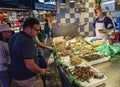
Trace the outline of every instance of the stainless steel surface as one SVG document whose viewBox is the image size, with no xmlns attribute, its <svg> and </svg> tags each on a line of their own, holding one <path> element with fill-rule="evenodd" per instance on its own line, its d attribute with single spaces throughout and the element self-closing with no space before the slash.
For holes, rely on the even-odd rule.
<svg viewBox="0 0 120 87">
<path fill-rule="evenodd" d="M 79 23 L 79 26 L 83 26 L 87 25 L 87 23 Z"/>
<path fill-rule="evenodd" d="M 53 33 L 53 37 L 62 36 L 68 36 L 71 35 L 69 36 L 74 35 L 78 35 L 79 34 L 78 31 L 79 24 L 73 23 L 69 24 L 65 24 L 55 25 L 52 30 Z"/>
</svg>

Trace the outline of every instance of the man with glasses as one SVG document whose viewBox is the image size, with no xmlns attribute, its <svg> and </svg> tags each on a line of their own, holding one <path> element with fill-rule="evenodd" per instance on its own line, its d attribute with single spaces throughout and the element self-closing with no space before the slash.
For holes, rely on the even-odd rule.
<svg viewBox="0 0 120 87">
<path fill-rule="evenodd" d="M 43 87 L 43 84 L 39 76 L 37 75 L 39 74 L 44 75 L 46 73 L 46 69 L 41 68 L 38 66 L 38 62 L 37 58 L 38 60 L 36 53 L 36 48 L 32 39 L 34 37 L 39 33 L 40 29 L 40 25 L 38 20 L 34 18 L 27 18 L 24 22 L 23 27 L 23 31 L 22 31 L 18 33 L 13 35 L 10 40 L 9 42 L 10 54 L 11 59 L 10 72 L 12 77 L 14 81 L 22 87 Z"/>
</svg>

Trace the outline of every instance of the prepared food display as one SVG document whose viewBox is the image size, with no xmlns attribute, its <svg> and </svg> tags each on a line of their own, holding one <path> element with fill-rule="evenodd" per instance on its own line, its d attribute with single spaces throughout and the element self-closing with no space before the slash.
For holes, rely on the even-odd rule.
<svg viewBox="0 0 120 87">
<path fill-rule="evenodd" d="M 68 41 L 78 36 L 70 35 L 72 36 L 65 36 L 65 40 Z"/>
<path fill-rule="evenodd" d="M 102 58 L 104 57 L 98 54 L 89 54 L 91 55 L 86 55 L 85 54 L 84 59 L 89 62 L 92 61 L 97 60 Z"/>
<path fill-rule="evenodd" d="M 61 46 L 65 46 L 66 45 L 66 41 L 62 35 L 61 37 L 59 37 L 53 38 L 53 42 L 56 47 Z"/>
<path fill-rule="evenodd" d="M 91 66 L 92 65 L 97 64 L 102 62 L 107 61 L 111 58 L 107 56 L 109 55 L 107 55 L 101 54 L 96 51 L 92 45 L 87 43 L 82 37 L 72 38 L 68 36 L 68 37 L 65 38 L 67 39 L 62 38 L 59 42 L 58 38 L 55 40 L 53 42 L 57 52 L 56 52 L 58 56 L 59 54 L 58 61 L 59 59 L 58 63 L 60 62 L 61 65 L 67 67 L 66 70 L 70 71 L 71 72 L 67 75 L 70 75 L 76 78 L 76 79 L 80 84 L 81 85 L 84 87 L 95 87 L 103 83 L 107 79 L 105 75 Z"/>
<path fill-rule="evenodd" d="M 82 63 L 82 58 L 79 58 L 79 56 L 72 56 L 74 57 L 70 58 L 70 61 L 72 65 L 77 65 Z"/>
<path fill-rule="evenodd" d="M 100 39 L 102 38 L 92 37 L 86 37 L 84 40 L 89 43 L 94 47 L 98 47 L 99 46 L 105 42 L 105 40 Z"/>
<path fill-rule="evenodd" d="M 95 47 L 98 47 L 99 46 L 105 42 L 104 40 L 97 40 L 99 41 L 95 41 L 91 44 Z"/>
<path fill-rule="evenodd" d="M 104 81 L 108 78 L 104 75 L 105 74 L 97 70 L 86 62 L 87 61 L 83 60 L 82 63 L 76 66 L 73 66 L 69 67 L 69 69 L 73 76 L 74 76 L 78 79 L 80 84 L 84 87 L 95 87 L 103 83 L 104 83 Z"/>
<path fill-rule="evenodd" d="M 79 51 L 79 52 L 81 56 L 90 55 L 94 53 L 95 53 L 95 51 L 90 49 L 88 49 L 84 47 L 82 47 Z"/>
<path fill-rule="evenodd" d="M 73 75 L 77 76 L 77 77 L 81 82 L 88 81 L 88 83 L 90 78 L 94 78 L 95 77 L 95 73 L 90 69 L 90 66 L 85 67 L 83 66 L 75 66 L 74 70 L 73 71 Z"/>
<path fill-rule="evenodd" d="M 66 50 L 66 46 L 60 46 L 56 47 L 56 48 L 58 52 L 63 52 L 61 51 Z"/>
<path fill-rule="evenodd" d="M 111 58 L 107 56 L 102 54 L 102 55 L 96 52 L 96 51 L 93 47 L 93 46 L 89 44 L 85 44 L 82 42 L 85 42 L 84 39 L 80 38 L 82 37 L 78 37 L 76 38 L 72 38 L 72 39 L 67 41 L 63 41 L 63 37 L 60 42 L 59 40 L 58 42 L 58 39 L 54 40 L 54 41 L 58 43 L 56 44 L 55 45 L 55 46 L 58 52 L 58 55 L 61 57 L 59 58 L 72 55 L 74 56 L 74 53 L 76 56 L 76 54 L 80 57 L 84 59 L 90 63 L 92 65 L 107 61 Z M 74 62 L 72 60 L 72 64 L 76 64 L 80 62 L 76 61 L 78 62 L 74 61 Z M 72 59 L 74 60 L 74 58 Z"/>
<path fill-rule="evenodd" d="M 57 43 L 56 42 L 55 46 L 58 47 L 66 46 L 66 41 L 61 42 Z"/>
<path fill-rule="evenodd" d="M 94 48 L 93 50 L 92 47 L 88 46 L 89 45 L 84 45 L 80 43 L 74 42 L 73 44 L 72 42 L 70 46 L 72 47 L 70 47 L 74 52 L 79 51 L 81 55 L 86 55 L 87 53 L 87 55 L 95 52 Z"/>
<path fill-rule="evenodd" d="M 75 52 L 76 51 L 80 51 L 81 49 L 81 47 L 84 47 L 80 44 L 82 43 L 76 43 L 78 42 L 74 43 L 71 43 L 71 49 Z"/>
<path fill-rule="evenodd" d="M 67 56 L 71 54 L 72 54 L 72 50 L 65 50 L 65 49 L 62 51 L 57 53 L 61 56 L 59 57 Z"/>
</svg>

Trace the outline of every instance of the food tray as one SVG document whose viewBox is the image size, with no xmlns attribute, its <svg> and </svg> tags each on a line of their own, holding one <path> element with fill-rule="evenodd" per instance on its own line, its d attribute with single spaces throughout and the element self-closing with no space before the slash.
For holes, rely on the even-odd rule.
<svg viewBox="0 0 120 87">
<path fill-rule="evenodd" d="M 110 56 L 109 56 L 102 58 L 88 62 L 90 65 L 93 65 L 105 62 L 110 60 Z M 61 58 L 63 62 L 64 64 L 64 62 L 68 64 L 67 65 L 71 65 L 72 64 L 68 63 L 67 60 L 68 61 L 70 62 L 70 58 L 69 56 L 64 56 L 66 57 L 61 57 Z"/>
<path fill-rule="evenodd" d="M 93 65 L 105 62 L 110 60 L 110 56 L 102 58 L 92 61 L 89 62 L 90 65 Z"/>
<path fill-rule="evenodd" d="M 70 66 L 68 67 L 72 66 L 70 62 L 70 56 L 64 56 L 66 57 L 62 57 L 60 58 L 62 63 L 65 65 Z"/>
<path fill-rule="evenodd" d="M 76 42 L 76 39 L 74 38 L 72 39 L 67 41 L 66 45 L 68 46 L 70 44 Z"/>
<path fill-rule="evenodd" d="M 104 74 L 104 77 L 102 78 L 97 78 L 97 79 L 95 78 L 91 78 L 88 83 L 87 81 L 83 82 L 79 81 L 82 86 L 89 87 L 95 87 L 103 83 L 104 83 L 107 78 Z M 70 61 L 70 57 L 68 56 L 61 58 L 62 63 L 68 66 L 70 70 L 74 69 L 75 66 L 71 65 Z M 97 74 L 101 73 L 101 72 L 97 70 L 93 67 L 87 62 L 84 60 L 82 60 L 84 61 L 80 64 L 76 66 L 86 66 L 84 67 L 89 66 L 93 72 Z"/>
<path fill-rule="evenodd" d="M 59 36 L 61 37 L 57 37 L 53 38 L 53 43 L 55 44 L 65 41 L 64 36 Z"/>
<path fill-rule="evenodd" d="M 83 82 L 80 81 L 80 83 L 82 86 L 89 87 L 95 87 L 103 83 L 104 83 L 107 78 L 104 74 L 104 77 L 102 78 L 97 79 L 93 78 L 92 77 L 89 81 L 89 84 L 87 81 Z M 98 74 L 101 73 L 101 72 L 97 70 L 93 67 L 90 65 L 84 60 L 85 61 L 81 62 L 83 63 L 78 66 L 91 66 L 89 67 L 93 70 L 92 71 Z"/>
</svg>

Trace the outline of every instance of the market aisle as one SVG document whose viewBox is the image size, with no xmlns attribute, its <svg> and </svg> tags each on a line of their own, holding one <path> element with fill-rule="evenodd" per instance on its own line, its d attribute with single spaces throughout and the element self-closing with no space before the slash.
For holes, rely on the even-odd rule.
<svg viewBox="0 0 120 87">
<path fill-rule="evenodd" d="M 99 64 L 92 66 L 94 67 L 98 70 L 104 73 L 105 73 L 106 77 L 107 75 L 107 80 L 105 81 L 105 85 L 99 86 L 100 87 L 120 87 L 120 61 L 119 63 L 117 59 L 111 59 L 110 61 Z"/>
<path fill-rule="evenodd" d="M 61 81 L 61 80 L 59 76 L 59 73 L 56 67 L 56 63 L 54 62 L 54 58 L 52 57 L 50 57 L 48 61 L 48 66 L 50 69 L 50 74 L 47 75 L 47 79 L 46 83 L 47 87 L 62 87 L 61 84 L 62 86 Z"/>
<path fill-rule="evenodd" d="M 44 49 L 44 55 L 46 59 L 48 66 L 49 70 L 50 68 L 50 74 L 49 72 L 46 78 L 47 79 L 46 84 L 47 87 L 62 87 L 61 81 L 59 76 L 59 72 L 57 71 L 56 64 L 52 55 L 51 56 L 52 52 L 46 49 Z M 48 40 L 47 43 L 47 45 L 51 45 L 52 43 L 52 41 Z"/>
</svg>

